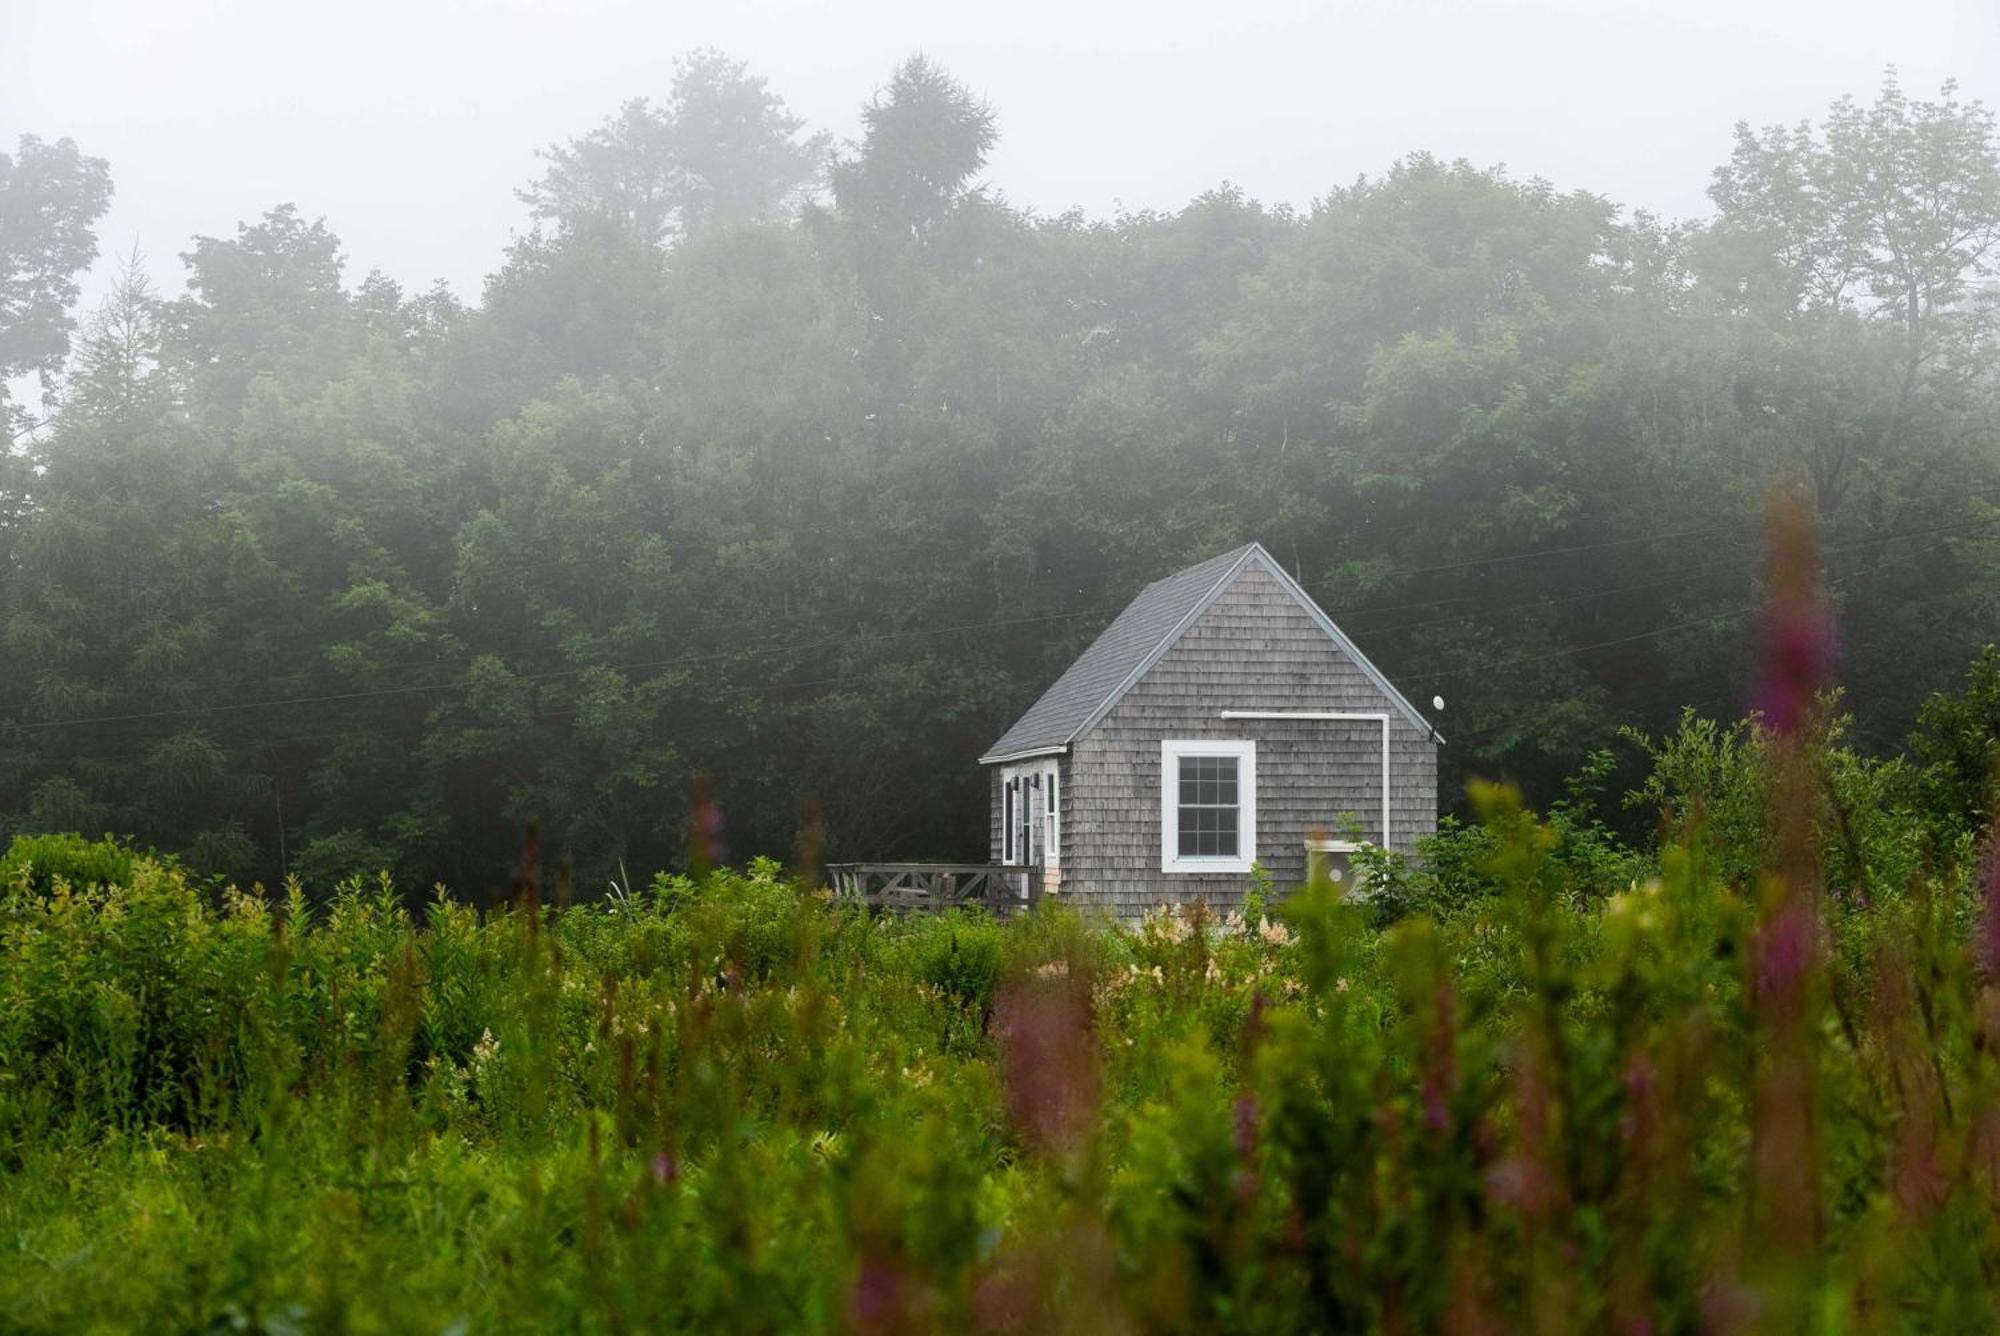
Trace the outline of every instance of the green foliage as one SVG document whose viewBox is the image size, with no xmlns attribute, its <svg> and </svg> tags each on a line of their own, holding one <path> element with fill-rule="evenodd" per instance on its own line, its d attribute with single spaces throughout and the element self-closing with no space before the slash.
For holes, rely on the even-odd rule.
<svg viewBox="0 0 2000 1336">
<path fill-rule="evenodd" d="M 58 879 L 78 889 L 121 886 L 128 884 L 138 855 L 126 844 L 108 837 L 93 841 L 74 834 L 15 836 L 0 859 L 0 883 L 47 893 Z"/>
<path fill-rule="evenodd" d="M 370 878 L 376 872 L 393 866 L 393 859 L 388 849 L 358 831 L 342 830 L 313 838 L 301 849 L 296 860 L 296 872 L 300 880 L 310 885 L 330 888 L 356 880 Z"/>
<path fill-rule="evenodd" d="M 1355 856 L 1358 880 L 1369 889 L 1369 902 L 1379 919 L 1388 923 L 1416 913 L 1448 916 L 1499 894 L 1504 884 L 1489 870 L 1497 848 L 1491 822 L 1468 825 L 1454 816 L 1441 817 L 1436 831 L 1418 841 L 1416 853 L 1409 857 L 1365 843 Z M 1566 796 L 1551 807 L 1545 824 L 1576 896 L 1599 902 L 1628 889 L 1653 872 L 1652 861 L 1625 843 L 1598 815 L 1598 797 L 1614 766 L 1611 752 L 1592 753 L 1581 771 L 1564 782 Z M 1648 780 L 1649 785 L 1660 783 L 1665 761 Z"/>
<path fill-rule="evenodd" d="M 69 138 L 51 142 L 23 133 L 13 154 L 0 153 L 0 459 L 10 455 L 13 440 L 29 425 L 20 407 L 8 401 L 8 381 L 36 374 L 45 393 L 53 390 L 67 352 L 74 321 L 70 313 L 79 293 L 78 276 L 97 255 L 95 225 L 109 206 L 113 188 L 106 162 L 83 154 Z"/>
<path fill-rule="evenodd" d="M 1912 757 L 1871 758 L 1846 744 L 1851 717 L 1835 713 L 1838 698 L 1827 699 L 1814 750 L 1815 818 L 1821 831 L 1817 854 L 1827 888 L 1846 897 L 1897 896 L 1931 862 L 1964 862 L 1982 825 L 1954 805 L 1962 798 L 1949 766 L 1918 769 L 1912 760 L 1937 752 L 1936 722 L 1952 716 L 1953 699 L 1940 695 L 1926 709 L 1932 724 L 1911 736 Z M 1727 727 L 1685 710 L 1676 730 L 1657 742 L 1632 729 L 1625 735 L 1642 749 L 1651 766 L 1645 780 L 1625 797 L 1626 806 L 1655 813 L 1660 834 L 1712 862 L 1732 884 L 1748 885 L 1775 856 L 1770 819 L 1771 740 L 1755 717 Z"/>
<path fill-rule="evenodd" d="M 867 228 L 905 241 L 924 238 L 945 218 L 998 139 L 993 112 L 934 62 L 919 54 L 903 62 L 895 69 L 885 90 L 862 109 L 864 136 L 857 156 L 836 164 L 832 174 L 833 195 L 843 211 Z"/>
<path fill-rule="evenodd" d="M 0 1233 L 36 1242 L 0 1271 L 0 1306 L 19 1327 L 993 1329 L 1071 1325 L 1175 1330 L 1700 1328 L 1719 1302 L 1853 1326 L 1891 1308 L 1915 1329 L 1987 1329 L 2000 1315 L 1991 1127 L 2000 1110 L 1992 889 L 1975 884 L 1976 859 L 1907 861 L 1920 787 L 1897 762 L 1862 764 L 1823 729 L 1803 756 L 1833 797 L 1774 782 L 1769 740 L 1691 720 L 1653 750 L 1660 770 L 1638 790 L 1665 805 L 1667 839 L 1650 851 L 1625 847 L 1590 814 L 1610 760 L 1593 756 L 1545 820 L 1504 786 L 1476 786 L 1477 827 L 1448 823 L 1417 862 L 1377 857 L 1364 901 L 1326 880 L 1227 919 L 1194 904 L 1123 925 L 1091 925 L 1053 905 L 1003 924 L 971 912 L 879 918 L 789 881 L 770 859 L 696 879 L 665 873 L 596 905 L 480 912 L 440 892 L 416 915 L 385 877 L 269 896 L 200 886 L 183 869 L 108 841 L 17 839 L 0 873 Z M 1762 822 L 1702 820 L 1727 795 L 1805 793 L 1825 866 L 1795 1014 L 1775 1011 L 1772 882 Z M 1818 1091 L 1781 1141 L 1765 1131 L 1795 1042 Z M 1774 1181 L 1807 1195 L 1806 1236 L 1745 1229 L 1771 1213 Z"/>
<path fill-rule="evenodd" d="M 830 141 L 822 134 L 799 138 L 804 124 L 741 63 L 714 51 L 697 51 L 675 62 L 675 74 L 666 104 L 655 109 L 643 97 L 629 102 L 590 134 L 543 152 L 547 167 L 542 177 L 519 195 L 535 217 L 567 231 L 608 221 L 653 245 L 671 236 L 690 237 L 714 227 L 781 219 L 821 172 Z"/>
<path fill-rule="evenodd" d="M 1941 836 L 1948 839 L 1975 833 L 2000 810 L 2000 646 L 1988 645 L 1969 669 L 1962 692 L 1938 692 L 1925 701 L 1908 744 L 1914 760 L 1922 766 L 1921 782 L 1926 794 L 1924 809 L 1938 816 Z"/>
</svg>

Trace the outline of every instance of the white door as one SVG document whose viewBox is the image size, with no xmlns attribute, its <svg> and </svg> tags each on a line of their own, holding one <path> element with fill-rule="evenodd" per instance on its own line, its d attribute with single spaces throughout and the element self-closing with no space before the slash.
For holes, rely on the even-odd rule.
<svg viewBox="0 0 2000 1336">
<path fill-rule="evenodd" d="M 1019 848 L 1023 851 L 1022 863 L 1031 866 L 1041 866 L 1045 860 L 1045 841 L 1046 823 L 1043 815 L 1045 808 L 1044 778 L 1042 766 L 1037 763 L 1022 767 L 1019 778 L 1020 792 L 1019 814 L 1020 826 Z"/>
<path fill-rule="evenodd" d="M 1018 866 L 1038 864 L 1042 857 L 1044 823 L 1041 817 L 1045 802 L 1042 787 L 1041 767 L 1033 763 L 1006 767 L 1002 773 L 1003 797 L 1003 864 Z"/>
<path fill-rule="evenodd" d="M 1038 799 L 1038 823 L 1041 828 L 1040 853 L 1042 866 L 1052 872 L 1060 867 L 1060 801 L 1058 789 L 1059 771 L 1056 761 L 1050 759 L 1040 767 Z"/>
<path fill-rule="evenodd" d="M 1060 801 L 1057 763 L 1052 759 L 1021 764 L 1003 769 L 1003 864 L 1036 866 L 1051 870 L 1060 865 Z"/>
</svg>

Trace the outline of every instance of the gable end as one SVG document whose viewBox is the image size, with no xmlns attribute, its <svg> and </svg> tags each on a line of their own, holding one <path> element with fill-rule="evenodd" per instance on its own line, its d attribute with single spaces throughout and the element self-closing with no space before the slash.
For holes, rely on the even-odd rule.
<svg viewBox="0 0 2000 1336">
<path fill-rule="evenodd" d="M 1129 691 L 1147 674 L 1253 562 L 1269 572 L 1288 596 L 1301 607 L 1363 675 L 1422 734 L 1441 746 L 1444 740 L 1437 731 L 1360 651 L 1306 592 L 1259 543 L 1252 543 L 1170 632 L 1095 709 L 1066 741 L 1073 742 L 1097 726 Z"/>
<path fill-rule="evenodd" d="M 980 759 L 981 764 L 995 764 L 1063 751 L 1094 728 L 1161 659 L 1241 575 L 1254 564 L 1269 572 L 1288 598 L 1295 602 L 1376 690 L 1423 736 L 1436 744 L 1444 742 L 1433 727 L 1347 637 L 1262 545 L 1254 542 L 1167 577 L 1146 587 Z"/>
</svg>

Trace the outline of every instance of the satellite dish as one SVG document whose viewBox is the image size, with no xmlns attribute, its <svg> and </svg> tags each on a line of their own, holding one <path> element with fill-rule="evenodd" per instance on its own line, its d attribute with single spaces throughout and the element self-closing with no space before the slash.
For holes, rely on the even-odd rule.
<svg viewBox="0 0 2000 1336">
<path fill-rule="evenodd" d="M 1444 698 L 1440 695 L 1434 695 L 1432 702 L 1433 708 L 1440 711 L 1444 709 L 1445 705 Z"/>
</svg>

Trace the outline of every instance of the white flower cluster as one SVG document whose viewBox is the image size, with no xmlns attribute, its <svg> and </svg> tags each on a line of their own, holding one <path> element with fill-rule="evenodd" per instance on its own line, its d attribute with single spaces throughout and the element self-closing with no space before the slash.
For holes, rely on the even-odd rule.
<svg viewBox="0 0 2000 1336">
<path fill-rule="evenodd" d="M 1266 943 L 1275 947 L 1284 947 L 1290 945 L 1294 939 L 1292 933 L 1282 922 L 1270 917 L 1264 917 L 1258 922 L 1257 935 Z"/>
<path fill-rule="evenodd" d="M 1169 944 L 1176 944 L 1186 940 L 1191 930 L 1179 906 L 1171 904 L 1161 904 L 1143 914 L 1140 926 L 1141 935 L 1149 937 L 1155 937 Z"/>
</svg>

